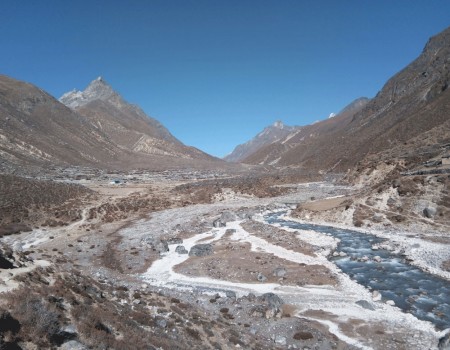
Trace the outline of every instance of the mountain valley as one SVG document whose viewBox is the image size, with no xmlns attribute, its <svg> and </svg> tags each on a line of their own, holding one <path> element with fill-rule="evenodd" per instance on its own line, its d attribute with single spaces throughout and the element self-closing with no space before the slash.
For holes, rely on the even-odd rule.
<svg viewBox="0 0 450 350">
<path fill-rule="evenodd" d="M 101 77 L 92 81 L 84 91 L 73 90 L 62 95 L 59 100 L 34 85 L 0 75 L 0 324 L 0 349 L 339 349 L 449 349 L 450 337 L 450 27 L 430 39 L 418 58 L 386 82 L 375 98 L 357 98 L 334 116 L 310 125 L 288 126 L 278 120 L 221 160 L 175 138 L 168 129 L 137 106 L 129 103 Z M 395 281 L 402 279 L 408 288 Z"/>
</svg>

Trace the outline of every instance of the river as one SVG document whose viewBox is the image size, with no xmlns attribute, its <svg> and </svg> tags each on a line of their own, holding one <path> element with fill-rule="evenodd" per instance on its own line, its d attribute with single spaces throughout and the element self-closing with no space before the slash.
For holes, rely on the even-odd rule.
<svg viewBox="0 0 450 350">
<path fill-rule="evenodd" d="M 337 253 L 344 252 L 345 256 L 330 257 L 330 260 L 352 279 L 371 290 L 377 290 L 385 301 L 390 300 L 394 302 L 396 306 L 420 319 L 432 322 L 440 330 L 450 328 L 450 281 L 433 275 L 407 263 L 404 257 L 387 250 L 371 248 L 381 243 L 386 239 L 357 231 L 327 226 L 295 222 L 283 218 L 285 212 L 271 213 L 265 216 L 266 222 L 270 224 L 278 224 L 282 227 L 300 230 L 311 230 L 338 238 L 340 242 L 337 248 Z"/>
</svg>

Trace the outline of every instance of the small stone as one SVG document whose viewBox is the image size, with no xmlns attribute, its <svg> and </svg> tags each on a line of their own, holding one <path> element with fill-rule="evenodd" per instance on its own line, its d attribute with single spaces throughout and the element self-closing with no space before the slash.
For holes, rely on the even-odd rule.
<svg viewBox="0 0 450 350">
<path fill-rule="evenodd" d="M 167 321 L 163 318 L 157 318 L 156 321 L 156 325 L 161 328 L 166 328 L 167 324 Z"/>
<path fill-rule="evenodd" d="M 380 263 L 382 260 L 380 256 L 374 256 L 373 259 L 375 262 Z"/>
<path fill-rule="evenodd" d="M 265 282 L 267 279 L 268 278 L 261 273 L 258 273 L 257 278 L 258 281 L 261 282 Z"/>
<path fill-rule="evenodd" d="M 286 337 L 279 335 L 278 335 L 274 337 L 274 340 L 275 344 L 282 345 L 282 346 L 286 345 L 287 341 Z"/>
<path fill-rule="evenodd" d="M 339 251 L 339 256 L 342 257 L 346 257 L 347 255 L 345 252 L 341 251 L 340 253 Z"/>
<path fill-rule="evenodd" d="M 373 291 L 372 294 L 372 300 L 375 301 L 380 301 L 382 298 L 381 294 L 377 291 Z"/>
<path fill-rule="evenodd" d="M 387 300 L 386 303 L 387 304 L 391 306 L 395 306 L 395 302 L 392 300 Z"/>
</svg>

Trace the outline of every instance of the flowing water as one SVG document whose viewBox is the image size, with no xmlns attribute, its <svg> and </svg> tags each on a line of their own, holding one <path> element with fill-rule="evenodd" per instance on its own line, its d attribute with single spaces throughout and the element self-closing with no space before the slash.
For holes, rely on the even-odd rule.
<svg viewBox="0 0 450 350">
<path fill-rule="evenodd" d="M 384 300 L 393 300 L 396 306 L 406 312 L 411 313 L 420 319 L 430 321 L 439 329 L 450 328 L 450 281 L 435 276 L 407 263 L 402 256 L 386 250 L 373 250 L 372 246 L 386 241 L 376 236 L 356 231 L 327 226 L 307 224 L 287 220 L 280 218 L 284 213 L 276 213 L 265 216 L 267 223 L 276 224 L 293 229 L 311 230 L 338 238 L 340 242 L 336 251 L 346 253 L 346 257 L 334 257 L 330 258 L 341 270 L 360 284 L 372 290 L 376 290 L 380 292 Z M 377 255 L 379 262 L 373 260 Z"/>
</svg>

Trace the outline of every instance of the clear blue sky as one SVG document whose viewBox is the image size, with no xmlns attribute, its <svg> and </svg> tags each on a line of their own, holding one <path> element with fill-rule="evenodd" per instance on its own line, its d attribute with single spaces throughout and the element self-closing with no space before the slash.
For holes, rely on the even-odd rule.
<svg viewBox="0 0 450 350">
<path fill-rule="evenodd" d="M 74 88 L 84 89 L 90 81 L 101 75 L 128 101 L 140 105 L 146 113 L 162 122 L 181 141 L 217 156 L 224 156 L 238 144 L 247 141 L 264 127 L 279 119 L 289 125 L 305 125 L 326 117 L 360 96 L 373 97 L 386 81 L 420 54 L 428 38 L 450 25 L 450 0 L 396 0 L 264 1 L 229 0 L 95 1 L 32 1 L 2 0 L 0 12 L 0 73 L 35 84 L 57 97 Z"/>
</svg>

